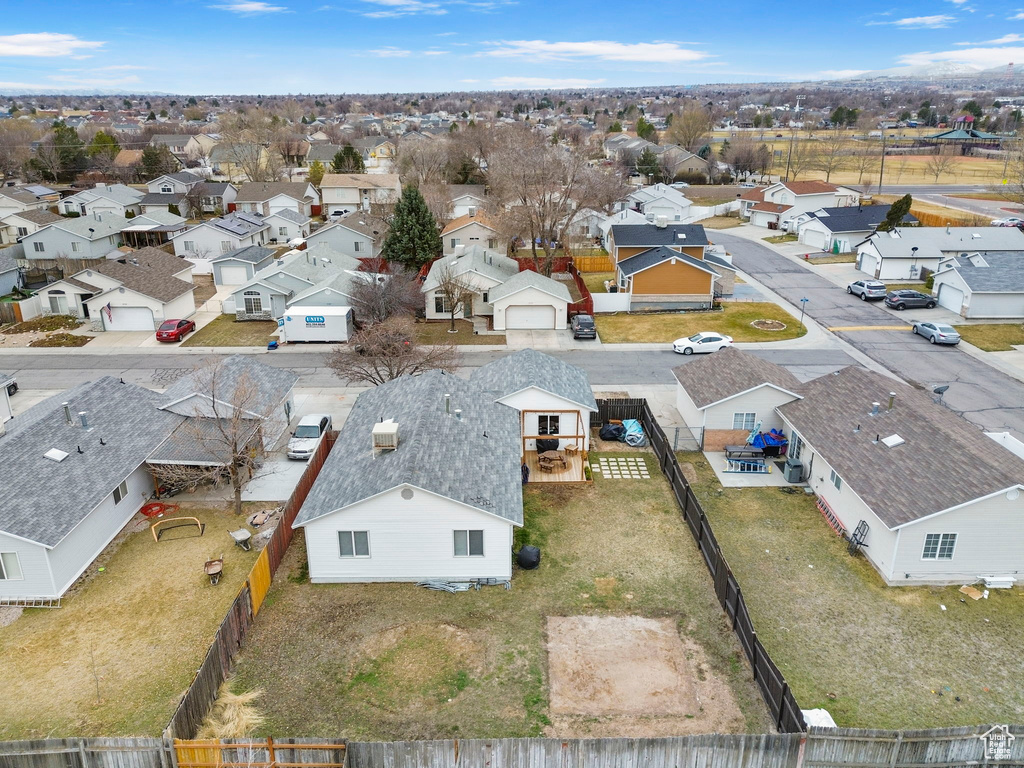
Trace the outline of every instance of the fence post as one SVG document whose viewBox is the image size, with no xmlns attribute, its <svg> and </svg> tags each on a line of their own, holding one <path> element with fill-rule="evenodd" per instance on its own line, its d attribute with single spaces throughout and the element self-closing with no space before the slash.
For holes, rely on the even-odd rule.
<svg viewBox="0 0 1024 768">
<path fill-rule="evenodd" d="M 758 649 L 759 643 L 756 631 L 751 631 L 751 662 L 753 673 L 753 678 L 756 682 L 758 678 Z"/>
<path fill-rule="evenodd" d="M 81 765 L 81 768 L 90 768 L 89 762 L 85 747 L 85 738 L 78 738 L 78 752 Z"/>
<path fill-rule="evenodd" d="M 274 768 L 276 762 L 276 758 L 274 745 L 272 737 L 268 735 L 266 740 L 267 744 L 268 756 L 268 768 Z"/>
<path fill-rule="evenodd" d="M 784 718 L 785 708 L 785 702 L 786 696 L 789 690 L 788 682 L 783 681 L 782 691 L 781 692 L 778 703 L 778 708 L 779 712 L 776 723 L 777 730 L 782 731 L 782 722 Z M 788 728 L 786 732 L 790 732 Z"/>
</svg>

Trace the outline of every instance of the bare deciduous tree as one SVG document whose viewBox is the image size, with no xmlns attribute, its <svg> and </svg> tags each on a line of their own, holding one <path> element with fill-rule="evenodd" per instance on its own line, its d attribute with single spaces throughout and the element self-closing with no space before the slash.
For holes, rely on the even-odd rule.
<svg viewBox="0 0 1024 768">
<path fill-rule="evenodd" d="M 360 321 L 372 324 L 382 322 L 396 316 L 410 317 L 423 307 L 423 297 L 416 271 L 398 271 L 398 264 L 389 264 L 382 259 L 376 259 L 368 264 L 369 274 L 355 283 L 351 293 L 353 308 Z M 392 274 L 386 274 L 390 268 Z"/>
<path fill-rule="evenodd" d="M 456 274 L 451 261 L 440 269 L 438 276 L 438 282 L 434 292 L 441 297 L 445 311 L 450 317 L 450 326 L 449 333 L 456 333 L 455 321 L 458 315 L 465 307 L 466 303 L 472 301 L 472 294 L 471 287 L 462 276 Z"/>
<path fill-rule="evenodd" d="M 791 145 L 790 149 L 787 153 L 787 165 L 789 169 L 790 180 L 796 181 L 801 174 L 805 173 L 815 165 L 816 157 L 816 149 L 813 142 L 796 138 Z"/>
<path fill-rule="evenodd" d="M 953 170 L 956 165 L 956 160 L 952 155 L 942 153 L 940 147 L 940 151 L 929 157 L 925 165 L 927 172 L 934 177 L 935 183 L 938 183 L 940 176 Z"/>
<path fill-rule="evenodd" d="M 284 168 L 284 163 L 280 153 L 274 150 L 272 146 L 277 132 L 277 127 L 273 119 L 261 110 L 224 117 L 224 125 L 221 130 L 222 145 L 227 157 L 245 176 L 248 181 L 259 182 L 280 181 Z"/>
<path fill-rule="evenodd" d="M 416 340 L 413 320 L 407 318 L 394 317 L 359 331 L 352 338 L 351 349 L 338 348 L 328 357 L 328 365 L 340 379 L 350 384 L 364 384 L 379 385 L 403 375 L 415 375 L 432 370 L 441 370 L 452 373 L 458 368 L 460 357 L 457 346 L 451 341 L 433 345 L 421 345 Z"/>
<path fill-rule="evenodd" d="M 858 172 L 858 185 L 864 184 L 864 176 L 873 174 L 879 170 L 880 158 L 880 154 L 876 151 L 870 148 L 866 148 L 858 151 L 851 157 L 852 168 Z"/>
<path fill-rule="evenodd" d="M 33 124 L 18 120 L 5 120 L 0 122 L 0 177 L 15 177 L 20 173 L 31 157 L 30 144 L 39 138 L 40 132 Z"/>
<path fill-rule="evenodd" d="M 689 152 L 697 152 L 705 142 L 712 129 L 712 116 L 707 110 L 699 106 L 691 106 L 680 113 L 673 116 L 672 123 L 665 132 L 665 140 L 678 145 Z"/>
<path fill-rule="evenodd" d="M 817 142 L 813 168 L 824 173 L 826 182 L 830 180 L 832 174 L 844 170 L 850 166 L 851 157 L 848 153 L 846 134 L 840 129 L 833 129 L 824 132 Z"/>
</svg>

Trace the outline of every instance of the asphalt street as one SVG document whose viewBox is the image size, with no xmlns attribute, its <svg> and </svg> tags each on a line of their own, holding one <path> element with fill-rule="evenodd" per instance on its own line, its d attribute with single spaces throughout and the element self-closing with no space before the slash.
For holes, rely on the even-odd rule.
<svg viewBox="0 0 1024 768">
<path fill-rule="evenodd" d="M 911 385 L 932 389 L 940 385 L 950 385 L 943 398 L 944 404 L 987 431 L 1010 431 L 1024 440 L 1024 384 L 955 348 L 935 346 L 905 330 L 895 330 L 894 326 L 912 323 L 916 319 L 927 319 L 928 310 L 908 310 L 897 320 L 874 303 L 863 302 L 797 263 L 760 244 L 719 232 L 716 237 L 732 254 L 735 265 L 796 306 L 806 297 L 806 314 Z"/>
</svg>

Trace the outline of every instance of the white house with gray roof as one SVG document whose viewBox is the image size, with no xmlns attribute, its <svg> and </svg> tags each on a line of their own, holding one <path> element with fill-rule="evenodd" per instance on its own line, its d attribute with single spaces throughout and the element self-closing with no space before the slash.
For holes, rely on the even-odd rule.
<svg viewBox="0 0 1024 768">
<path fill-rule="evenodd" d="M 451 311 L 447 304 L 444 293 L 438 289 L 446 281 L 457 280 L 464 290 L 465 294 L 472 297 L 455 309 L 457 313 L 468 317 L 473 315 L 486 316 L 493 314 L 493 309 L 488 292 L 519 272 L 518 262 L 495 251 L 486 249 L 479 245 L 457 246 L 453 254 L 445 256 L 433 262 L 421 289 L 425 297 L 426 319 L 448 319 Z"/>
<path fill-rule="evenodd" d="M 273 263 L 275 250 L 261 246 L 248 246 L 241 249 L 230 251 L 212 260 L 211 264 L 215 286 L 228 286 L 241 285 L 252 279 L 256 273 Z"/>
<path fill-rule="evenodd" d="M 932 289 L 940 305 L 967 318 L 1024 319 L 1024 252 L 996 253 L 972 253 L 946 258 L 941 261 L 934 275 Z"/>
<path fill-rule="evenodd" d="M 124 217 L 129 213 L 136 215 L 142 212 L 141 203 L 145 193 L 122 184 L 113 184 L 97 183 L 93 189 L 85 190 L 60 201 L 59 209 L 62 214 L 75 214 L 85 216 L 96 212 L 114 214 Z"/>
<path fill-rule="evenodd" d="M 264 245 L 270 238 L 270 228 L 261 215 L 254 213 L 232 213 L 225 216 L 203 222 L 181 233 L 176 234 L 170 239 L 174 244 L 175 254 L 191 261 L 197 274 L 210 274 L 212 270 L 212 260 L 223 254 L 253 245 Z"/>
<path fill-rule="evenodd" d="M 1015 227 L 918 227 L 895 230 L 891 232 L 876 232 L 856 246 L 858 254 L 857 269 L 881 280 L 919 279 L 923 268 L 935 271 L 944 258 L 979 252 L 1013 252 L 1024 253 L 1024 234 Z"/>
<path fill-rule="evenodd" d="M 30 209 L 30 210 L 9 214 L 0 218 L 0 244 L 11 244 L 49 224 L 62 220 L 60 216 L 44 209 Z"/>
<path fill-rule="evenodd" d="M 513 531 L 523 525 L 520 432 L 518 412 L 494 401 L 493 394 L 454 375 L 433 371 L 421 375 L 401 377 L 360 394 L 293 525 L 304 529 L 310 580 L 314 583 L 492 579 L 511 580 Z"/>
<path fill-rule="evenodd" d="M 568 308 L 572 298 L 566 283 L 540 274 L 531 270 L 525 270 L 517 273 L 490 291 L 488 296 L 493 310 L 493 330 L 538 329 L 545 330 L 566 328 L 568 321 Z"/>
<path fill-rule="evenodd" d="M 44 226 L 35 232 L 24 237 L 22 241 L 26 259 L 55 259 L 61 257 L 80 259 L 103 259 L 123 245 L 122 231 L 130 224 L 130 220 L 122 216 L 110 213 L 95 212 L 87 216 L 63 219 Z"/>
</svg>

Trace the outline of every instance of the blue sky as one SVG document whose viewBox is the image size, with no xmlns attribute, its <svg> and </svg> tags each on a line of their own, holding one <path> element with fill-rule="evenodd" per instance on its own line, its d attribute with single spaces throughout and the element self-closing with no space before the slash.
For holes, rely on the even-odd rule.
<svg viewBox="0 0 1024 768">
<path fill-rule="evenodd" d="M 90 89 L 190 93 L 348 93 L 618 86 L 802 79 L 842 76 L 860 71 L 951 60 L 987 68 L 1014 61 L 1024 67 L 1024 7 L 968 0 L 909 0 L 898 7 L 872 0 L 839 4 L 811 0 L 711 3 L 688 0 L 649 0 L 645 3 L 598 0 L 164 0 L 85 0 L 52 4 L 29 0 L 4 0 L 0 32 L 0 93 Z"/>
</svg>

